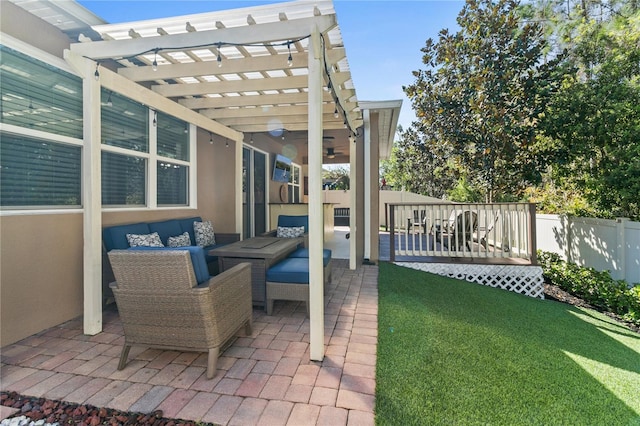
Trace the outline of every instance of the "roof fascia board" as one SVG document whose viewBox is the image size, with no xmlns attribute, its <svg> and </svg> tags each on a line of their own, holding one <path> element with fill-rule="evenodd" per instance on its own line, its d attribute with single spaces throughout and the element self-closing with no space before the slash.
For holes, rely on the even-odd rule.
<svg viewBox="0 0 640 426">
<path fill-rule="evenodd" d="M 95 60 L 111 58 L 113 59 L 137 56 L 144 52 L 152 52 L 156 49 L 169 50 L 183 50 L 189 46 L 214 46 L 219 43 L 228 44 L 245 44 L 266 43 L 278 41 L 296 39 L 308 36 L 315 24 L 324 32 L 328 31 L 337 25 L 336 15 L 323 15 L 314 17 L 245 26 L 159 36 L 130 39 L 100 41 L 80 43 L 73 43 L 70 47 L 72 52 Z"/>
</svg>

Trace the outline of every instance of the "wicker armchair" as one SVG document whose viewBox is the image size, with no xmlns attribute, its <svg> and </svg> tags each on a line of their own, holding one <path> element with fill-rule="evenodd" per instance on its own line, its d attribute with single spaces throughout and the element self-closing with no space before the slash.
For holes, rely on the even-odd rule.
<svg viewBox="0 0 640 426">
<path fill-rule="evenodd" d="M 196 280 L 189 252 L 177 250 L 155 251 L 112 250 L 108 253 L 116 280 L 111 286 L 124 330 L 125 340 L 118 367 L 119 371 L 125 367 L 131 345 L 140 345 L 163 349 L 208 352 L 207 378 L 211 378 L 215 375 L 217 359 L 222 345 L 232 337 L 244 326 L 246 335 L 251 334 L 252 319 L 251 270 L 249 263 L 240 264 L 200 284 Z"/>
</svg>

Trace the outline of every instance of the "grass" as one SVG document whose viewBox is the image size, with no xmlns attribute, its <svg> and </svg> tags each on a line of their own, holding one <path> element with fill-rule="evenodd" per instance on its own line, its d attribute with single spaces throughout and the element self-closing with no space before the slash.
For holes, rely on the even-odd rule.
<svg viewBox="0 0 640 426">
<path fill-rule="evenodd" d="M 376 398 L 376 424 L 381 425 L 437 424 L 456 425 L 479 424 L 506 425 L 640 425 L 640 336 L 597 312 L 547 300 L 535 299 L 509 292 L 414 270 L 382 262 L 379 271 L 379 320 Z"/>
</svg>

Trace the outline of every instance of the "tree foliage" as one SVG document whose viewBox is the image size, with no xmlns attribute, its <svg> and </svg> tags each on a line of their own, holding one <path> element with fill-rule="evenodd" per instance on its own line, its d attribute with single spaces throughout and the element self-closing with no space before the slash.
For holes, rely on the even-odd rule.
<svg viewBox="0 0 640 426">
<path fill-rule="evenodd" d="M 435 144 L 421 138 L 421 134 L 412 127 L 406 130 L 399 129 L 400 138 L 393 147 L 390 159 L 382 163 L 381 176 L 385 178 L 387 186 L 437 198 L 443 198 L 447 190 L 456 182 L 456 171 L 451 168 L 445 152 L 446 147 Z"/>
<path fill-rule="evenodd" d="M 424 138 L 425 148 L 447 156 L 447 168 L 457 170 L 457 176 L 465 176 L 471 186 L 481 188 L 487 201 L 507 199 L 519 195 L 527 187 L 540 181 L 545 157 L 539 154 L 536 142 L 536 126 L 550 96 L 557 86 L 556 61 L 543 63 L 542 59 L 548 47 L 541 26 L 535 22 L 523 22 L 518 15 L 517 2 L 510 0 L 468 0 L 458 17 L 459 31 L 453 35 L 447 29 L 441 30 L 437 43 L 428 38 L 422 52 L 426 69 L 413 72 L 417 80 L 405 90 L 419 119 L 413 126 Z"/>
<path fill-rule="evenodd" d="M 574 72 L 567 74 L 560 91 L 549 106 L 539 128 L 552 142 L 547 148 L 548 156 L 556 160 L 551 174 L 561 187 L 575 187 L 580 189 L 599 216 L 624 216 L 640 219 L 640 13 L 629 4 L 593 1 L 575 9 L 572 24 L 555 30 L 561 34 L 557 37 L 569 50 L 568 63 Z M 598 4 L 607 6 L 605 14 L 599 13 Z"/>
</svg>

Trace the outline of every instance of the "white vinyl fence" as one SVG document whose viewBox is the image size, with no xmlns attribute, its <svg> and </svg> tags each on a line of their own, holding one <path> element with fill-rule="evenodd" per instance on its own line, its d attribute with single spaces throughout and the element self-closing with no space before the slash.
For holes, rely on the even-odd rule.
<svg viewBox="0 0 640 426">
<path fill-rule="evenodd" d="M 592 267 L 597 270 L 608 270 L 614 279 L 624 279 L 630 284 L 640 283 L 640 222 L 633 222 L 626 218 L 621 218 L 614 220 L 572 217 L 571 216 L 538 214 L 536 218 L 537 240 L 537 248 L 544 251 L 557 253 L 564 259 L 582 266 Z"/>
</svg>

